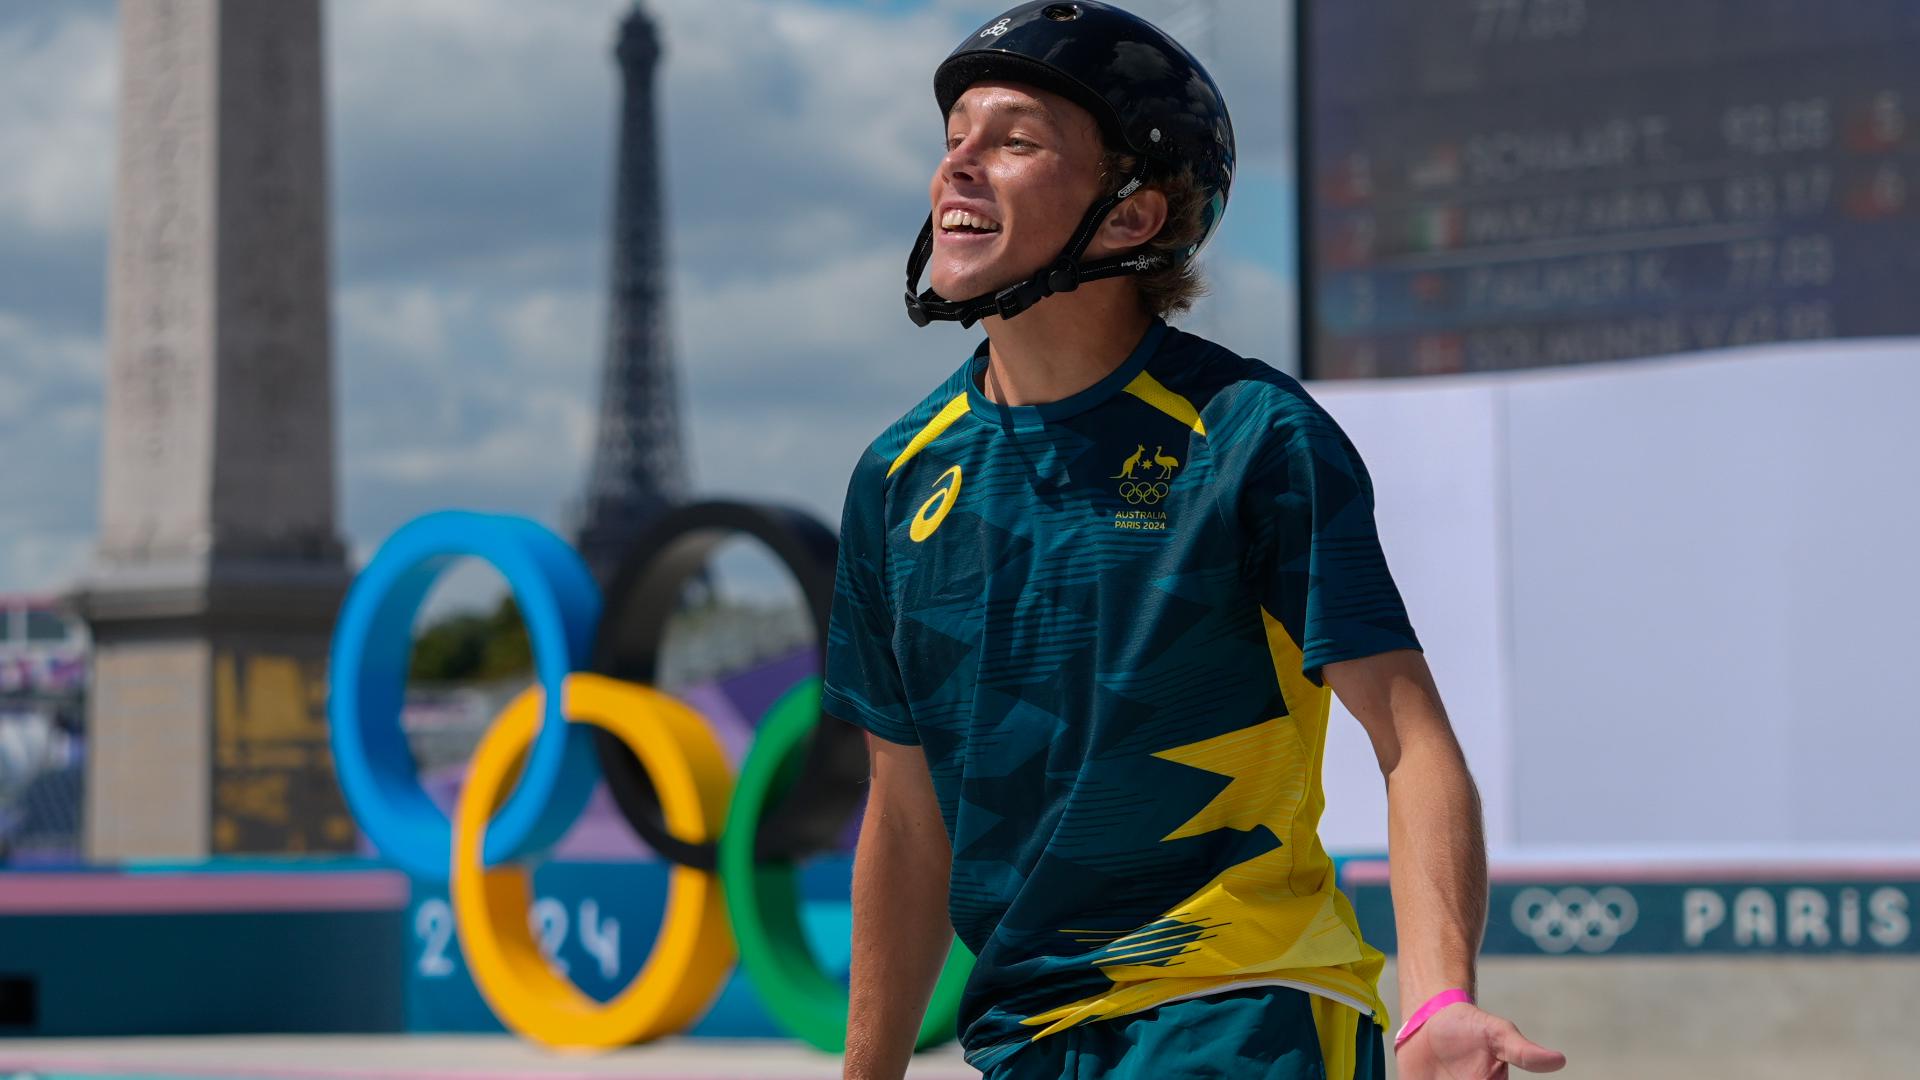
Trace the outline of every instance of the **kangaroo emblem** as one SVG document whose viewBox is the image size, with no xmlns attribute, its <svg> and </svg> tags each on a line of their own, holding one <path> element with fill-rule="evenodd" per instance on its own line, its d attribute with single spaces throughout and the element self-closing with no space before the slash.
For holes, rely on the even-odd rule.
<svg viewBox="0 0 1920 1080">
<path fill-rule="evenodd" d="M 1180 461 L 1170 455 L 1164 454 L 1164 446 L 1157 446 L 1152 460 L 1155 465 L 1159 466 L 1161 470 L 1159 479 L 1164 480 L 1169 479 L 1174 470 L 1180 466 Z"/>
<path fill-rule="evenodd" d="M 1145 451 L 1144 444 L 1138 444 L 1135 453 L 1123 464 L 1121 473 L 1114 475 L 1113 479 L 1129 479 L 1133 478 L 1136 468 L 1146 465 L 1149 460 Z"/>
</svg>

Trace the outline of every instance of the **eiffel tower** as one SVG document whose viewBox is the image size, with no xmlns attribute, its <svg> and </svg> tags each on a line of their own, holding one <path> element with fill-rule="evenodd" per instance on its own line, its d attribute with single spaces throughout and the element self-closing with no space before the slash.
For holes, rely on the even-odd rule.
<svg viewBox="0 0 1920 1080">
<path fill-rule="evenodd" d="M 601 583 L 605 586 L 637 534 L 659 514 L 685 497 L 689 483 L 678 410 L 677 384 L 670 352 L 658 131 L 656 123 L 655 75 L 662 51 L 657 25 L 638 1 L 621 22 L 614 51 L 623 81 L 616 178 L 608 330 L 595 446 L 576 545 Z"/>
</svg>

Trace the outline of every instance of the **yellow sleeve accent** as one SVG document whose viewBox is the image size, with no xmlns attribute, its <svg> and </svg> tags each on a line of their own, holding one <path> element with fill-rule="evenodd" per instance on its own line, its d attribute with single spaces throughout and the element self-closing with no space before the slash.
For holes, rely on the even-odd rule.
<svg viewBox="0 0 1920 1080">
<path fill-rule="evenodd" d="M 1187 425 L 1197 434 L 1205 436 L 1206 430 L 1197 410 L 1188 399 L 1170 390 L 1143 369 L 1125 388 L 1126 392 L 1132 394 L 1148 404 Z"/>
<path fill-rule="evenodd" d="M 967 395 L 963 392 L 951 399 L 906 446 L 890 465 L 886 475 L 890 477 L 969 410 Z"/>
</svg>

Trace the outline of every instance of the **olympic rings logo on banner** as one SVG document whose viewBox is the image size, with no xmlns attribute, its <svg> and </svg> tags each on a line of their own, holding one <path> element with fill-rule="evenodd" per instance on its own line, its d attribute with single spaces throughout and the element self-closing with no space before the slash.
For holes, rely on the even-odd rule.
<svg viewBox="0 0 1920 1080">
<path fill-rule="evenodd" d="M 803 512 L 715 501 L 674 509 L 641 537 L 613 580 L 604 618 L 600 593 L 579 555 L 554 533 L 527 519 L 459 511 L 431 513 L 406 524 L 384 543 L 350 589 L 334 634 L 329 705 L 333 754 L 344 796 L 365 833 L 383 854 L 417 876 L 449 881 L 456 932 L 476 985 L 503 1024 L 525 1036 L 553 1047 L 604 1049 L 682 1031 L 707 1011 L 737 959 L 769 1010 L 790 1033 L 826 1051 L 844 1050 L 847 993 L 813 958 L 800 922 L 797 860 L 832 848 L 859 800 L 865 773 L 864 740 L 856 728 L 822 717 L 818 676 L 801 681 L 768 710 L 735 779 L 716 736 L 696 710 L 651 686 L 661 641 L 684 588 L 720 544 L 740 536 L 760 540 L 799 580 L 821 642 L 831 598 L 836 538 Z M 482 558 L 504 575 L 530 635 L 537 682 L 503 708 L 478 744 L 451 822 L 427 797 L 400 724 L 414 618 L 439 574 L 461 558 Z M 672 863 L 665 914 L 650 954 L 633 983 L 602 1005 L 548 966 L 530 925 L 530 861 L 558 842 L 603 774 L 623 815 L 659 855 Z M 972 957 L 957 945 L 951 952 L 920 1035 L 920 1047 L 949 1040 Z"/>
<path fill-rule="evenodd" d="M 1637 923 L 1637 903 L 1629 892 L 1615 885 L 1592 891 L 1578 887 L 1563 888 L 1555 892 L 1539 887 L 1529 887 L 1517 894 L 1512 905 L 1512 917 L 1516 928 L 1529 936 L 1543 951 L 1558 954 L 1577 948 L 1588 953 L 1606 952 Z"/>
<path fill-rule="evenodd" d="M 1164 482 L 1141 482 L 1127 481 L 1119 485 L 1118 492 L 1130 505 L 1154 505 L 1166 497 L 1169 491 L 1169 485 Z"/>
</svg>

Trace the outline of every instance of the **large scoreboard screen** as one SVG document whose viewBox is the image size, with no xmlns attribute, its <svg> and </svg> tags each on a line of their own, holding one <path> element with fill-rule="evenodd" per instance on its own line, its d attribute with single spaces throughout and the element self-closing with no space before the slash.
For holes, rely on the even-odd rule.
<svg viewBox="0 0 1920 1080">
<path fill-rule="evenodd" d="M 1572 364 L 1775 341 L 1920 333 L 1920 0 L 1299 0 L 1303 368 L 1318 378 L 1407 375 Z"/>
</svg>

